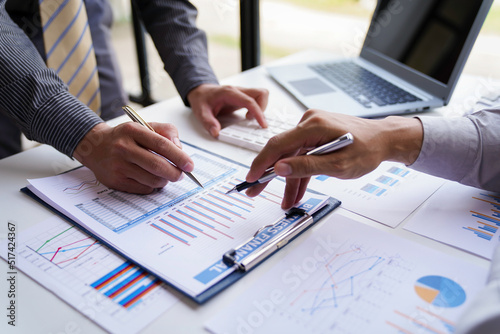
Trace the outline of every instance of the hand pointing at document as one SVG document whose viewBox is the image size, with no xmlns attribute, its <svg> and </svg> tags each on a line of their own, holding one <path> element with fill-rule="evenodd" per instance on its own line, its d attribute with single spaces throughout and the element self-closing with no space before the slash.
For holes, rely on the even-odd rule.
<svg viewBox="0 0 500 334">
<path fill-rule="evenodd" d="M 285 210 L 302 199 L 311 175 L 323 174 L 343 179 L 357 178 L 375 169 L 383 160 L 399 161 L 410 165 L 417 158 L 422 142 L 422 127 L 419 120 L 399 117 L 390 117 L 380 120 L 363 119 L 346 115 L 314 110 L 310 110 L 305 113 L 297 127 L 273 137 L 255 159 L 246 178 L 246 182 L 253 182 L 260 178 L 267 168 L 274 166 L 275 173 L 279 176 L 286 177 L 286 186 L 282 206 Z M 323 155 L 302 155 L 307 151 L 330 141 L 346 133 L 351 132 L 354 138 L 354 143 L 337 151 Z M 266 184 L 260 184 L 247 190 L 248 196 L 256 196 L 263 190 Z"/>
</svg>

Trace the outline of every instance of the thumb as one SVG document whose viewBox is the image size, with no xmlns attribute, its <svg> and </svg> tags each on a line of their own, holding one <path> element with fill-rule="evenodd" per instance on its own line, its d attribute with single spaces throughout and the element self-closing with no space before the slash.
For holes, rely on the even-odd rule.
<svg viewBox="0 0 500 334">
<path fill-rule="evenodd" d="M 216 137 L 218 137 L 221 127 L 220 123 L 219 122 L 214 115 L 212 111 L 208 106 L 204 106 L 199 113 L 195 113 L 195 114 L 198 119 L 203 125 L 205 129 L 209 132 L 211 136 Z"/>
<path fill-rule="evenodd" d="M 328 172 L 326 167 L 327 165 L 323 158 L 325 157 L 311 156 L 297 156 L 280 160 L 274 165 L 274 170 L 277 175 L 285 177 L 300 178 L 308 177 L 313 175 L 326 174 Z"/>
</svg>

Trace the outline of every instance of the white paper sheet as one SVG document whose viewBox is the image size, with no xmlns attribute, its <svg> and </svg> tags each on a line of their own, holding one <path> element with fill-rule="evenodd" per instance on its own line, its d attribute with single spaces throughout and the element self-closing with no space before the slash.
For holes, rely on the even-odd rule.
<svg viewBox="0 0 500 334">
<path fill-rule="evenodd" d="M 403 164 L 391 162 L 383 162 L 378 168 L 362 177 L 354 180 L 342 180 L 322 175 L 311 178 L 309 188 L 331 196 L 341 200 L 343 208 L 391 227 L 396 227 L 416 209 L 444 183 L 443 179 L 409 169 Z"/>
<path fill-rule="evenodd" d="M 434 194 L 418 211 L 405 226 L 407 230 L 462 249 L 491 260 L 495 248 L 500 242 L 500 194 L 490 192 L 448 181 L 445 185 Z"/>
<path fill-rule="evenodd" d="M 487 270 L 362 224 L 338 214 L 334 213 L 277 265 L 267 272 L 231 304 L 207 323 L 206 328 L 215 333 L 398 333 L 452 333 L 457 320 L 486 280 Z"/>
<path fill-rule="evenodd" d="M 16 264 L 17 268 L 108 331 L 114 333 L 137 333 L 177 302 L 177 298 L 170 293 L 165 285 L 139 268 L 131 264 L 111 251 L 94 239 L 60 218 L 54 216 L 19 234 L 17 240 Z M 5 252 L 7 247 L 3 244 L 1 257 L 7 258 Z"/>
<path fill-rule="evenodd" d="M 234 268 L 221 264 L 222 255 L 251 237 L 262 226 L 273 223 L 285 215 L 280 206 L 285 184 L 278 180 L 273 181 L 258 197 L 250 198 L 242 193 L 225 195 L 226 191 L 244 180 L 247 169 L 187 145 L 183 148 L 195 162 L 194 174 L 206 188 L 202 189 L 188 178 L 176 183 L 171 183 L 161 190 L 149 195 L 135 195 L 112 190 L 99 183 L 89 169 L 83 168 L 49 178 L 30 180 L 30 189 L 81 225 L 92 234 L 106 241 L 127 258 L 132 259 L 158 276 L 192 296 L 196 296 L 232 272 Z M 308 211 L 313 212 L 323 205 L 327 197 L 308 193 L 302 202 L 311 204 Z"/>
</svg>

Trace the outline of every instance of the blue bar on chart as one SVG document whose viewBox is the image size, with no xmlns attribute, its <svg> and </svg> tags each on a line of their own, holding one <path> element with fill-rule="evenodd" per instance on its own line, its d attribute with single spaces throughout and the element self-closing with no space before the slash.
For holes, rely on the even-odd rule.
<svg viewBox="0 0 500 334">
<path fill-rule="evenodd" d="M 166 210 L 172 206 L 204 190 L 191 181 L 185 179 L 178 182 L 169 184 L 167 188 L 158 190 L 150 194 L 140 196 L 112 190 L 104 193 L 98 197 L 92 200 L 77 204 L 76 207 L 98 222 L 117 233 L 121 233 L 140 224 L 146 220 Z M 197 176 L 203 185 L 208 188 L 235 173 L 236 169 L 200 155 L 196 154 L 191 156 L 197 167 Z M 79 185 L 72 187 L 72 191 L 79 191 L 82 186 L 80 183 Z"/>
<path fill-rule="evenodd" d="M 380 175 L 376 180 L 376 181 L 389 186 L 393 186 L 400 181 L 398 180 L 385 175 Z"/>
<path fill-rule="evenodd" d="M 476 228 L 469 226 L 463 228 L 472 232 L 478 237 L 486 240 L 490 241 L 499 229 L 500 227 L 500 196 L 492 194 L 484 193 L 480 193 L 478 197 L 472 197 L 473 199 L 483 203 L 491 204 L 488 214 L 476 211 L 470 211 L 472 217 L 474 217 L 478 225 Z"/>
<path fill-rule="evenodd" d="M 382 188 L 372 184 L 369 183 L 367 184 L 360 189 L 366 192 L 367 192 L 376 196 L 381 196 L 385 191 L 386 193 L 386 189 Z"/>
<path fill-rule="evenodd" d="M 408 169 L 397 167 L 394 166 L 388 169 L 389 174 L 390 173 L 398 176 L 403 177 L 407 176 L 410 172 Z"/>
<path fill-rule="evenodd" d="M 160 285 L 160 281 L 139 268 L 128 262 L 124 262 L 124 263 L 94 282 L 90 284 L 90 286 L 101 293 L 108 298 L 115 300 L 120 305 L 126 308 L 130 309 L 141 303 L 141 299 L 147 294 L 155 288 Z"/>
<path fill-rule="evenodd" d="M 489 233 L 484 232 L 474 228 L 470 227 L 463 227 L 464 229 L 472 231 L 475 234 L 480 238 L 490 241 L 492 239 L 493 235 Z"/>
</svg>

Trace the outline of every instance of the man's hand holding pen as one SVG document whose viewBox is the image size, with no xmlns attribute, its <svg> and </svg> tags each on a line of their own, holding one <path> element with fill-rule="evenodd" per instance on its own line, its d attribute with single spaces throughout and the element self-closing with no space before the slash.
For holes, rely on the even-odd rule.
<svg viewBox="0 0 500 334">
<path fill-rule="evenodd" d="M 377 168 L 382 161 L 398 161 L 409 165 L 413 163 L 417 157 L 422 144 L 422 127 L 419 120 L 415 118 L 389 117 L 382 119 L 365 119 L 342 114 L 338 114 L 315 110 L 310 110 L 305 113 L 297 127 L 273 137 L 255 159 L 246 178 L 246 182 L 254 182 L 259 179 L 270 166 L 274 166 L 274 172 L 279 176 L 286 177 L 286 186 L 282 206 L 286 210 L 302 199 L 311 175 L 328 175 L 342 179 L 357 178 L 370 172 Z M 322 155 L 301 155 L 311 148 L 325 143 L 348 132 L 352 133 L 354 139 L 353 144 L 331 153 Z M 266 184 L 259 184 L 247 189 L 247 195 L 256 196 L 263 190 Z M 409 138 L 421 138 L 416 140 L 400 140 L 405 136 Z M 414 131 L 419 132 L 414 135 L 407 135 Z"/>
<path fill-rule="evenodd" d="M 150 193 L 155 189 L 164 187 L 168 182 L 178 181 L 182 175 L 182 171 L 191 172 L 195 165 L 188 155 L 182 151 L 177 129 L 172 124 L 156 123 L 150 123 L 155 132 L 137 123 L 128 122 L 114 127 L 101 123 L 95 126 L 79 143 L 74 153 L 75 158 L 93 171 L 99 181 L 110 188 L 133 193 L 145 194 Z M 174 166 L 161 156 L 167 157 L 176 166 Z"/>
</svg>

